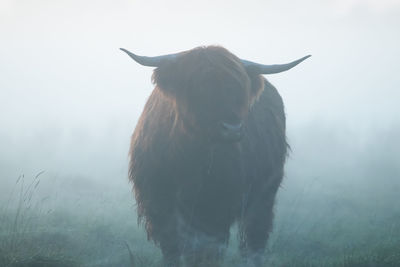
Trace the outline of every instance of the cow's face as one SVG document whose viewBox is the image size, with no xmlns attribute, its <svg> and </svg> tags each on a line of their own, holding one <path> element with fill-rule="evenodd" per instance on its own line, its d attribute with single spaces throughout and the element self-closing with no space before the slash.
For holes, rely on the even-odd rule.
<svg viewBox="0 0 400 267">
<path fill-rule="evenodd" d="M 215 142 L 236 142 L 240 140 L 243 134 L 243 125 L 251 105 L 263 89 L 263 79 L 258 75 L 249 75 L 238 58 L 222 47 L 207 47 L 205 48 L 197 48 L 181 54 L 175 61 L 166 63 L 154 70 L 153 79 L 159 89 L 175 103 L 177 117 L 183 128 L 189 134 Z"/>
</svg>

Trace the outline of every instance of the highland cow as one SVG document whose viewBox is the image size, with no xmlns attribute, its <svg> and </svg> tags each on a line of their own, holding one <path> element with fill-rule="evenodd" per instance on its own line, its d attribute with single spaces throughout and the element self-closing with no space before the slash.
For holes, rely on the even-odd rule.
<svg viewBox="0 0 400 267">
<path fill-rule="evenodd" d="M 281 97 L 275 88 L 261 75 L 282 72 L 295 66 L 309 56 L 287 64 L 277 65 L 263 65 L 240 59 L 220 46 L 208 46 L 170 55 L 151 57 L 138 56 L 126 50 L 121 49 L 137 62 L 146 66 L 156 67 L 152 77 L 155 87 L 144 108 L 131 139 L 129 178 L 132 182 L 137 205 L 138 221 L 144 223 L 149 241 L 153 240 L 161 249 L 166 266 L 179 266 L 182 255 L 187 266 L 219 266 L 229 239 L 231 226 L 237 221 L 241 255 L 257 267 L 272 228 L 274 199 L 282 179 L 287 149 L 284 106 Z"/>
</svg>

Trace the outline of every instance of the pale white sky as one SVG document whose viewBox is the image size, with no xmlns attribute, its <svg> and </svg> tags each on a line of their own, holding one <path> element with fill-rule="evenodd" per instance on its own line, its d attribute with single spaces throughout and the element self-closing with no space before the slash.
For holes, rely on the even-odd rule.
<svg viewBox="0 0 400 267">
<path fill-rule="evenodd" d="M 276 86 L 284 98 L 288 120 L 288 129 L 292 134 L 298 129 L 316 123 L 335 128 L 342 127 L 363 139 L 371 135 L 371 129 L 383 129 L 388 131 L 399 126 L 400 75 L 398 75 L 400 58 L 400 0 L 337 0 L 319 1 L 315 0 L 293 1 L 158 1 L 150 0 L 130 1 L 126 0 L 100 1 L 0 0 L 0 146 L 8 148 L 0 152 L 0 165 L 15 166 L 11 174 L 26 170 L 24 165 L 33 164 L 37 166 L 84 170 L 82 158 L 92 161 L 100 147 L 125 160 L 129 138 L 146 99 L 152 88 L 150 81 L 151 69 L 137 65 L 117 48 L 124 47 L 139 54 L 154 55 L 186 50 L 199 45 L 221 44 L 240 57 L 266 64 L 284 63 L 309 54 L 314 56 L 291 71 L 268 77 Z M 37 150 L 50 155 L 50 159 L 34 156 Z M 80 156 L 69 156 L 70 163 L 62 160 L 64 153 Z M 123 174 L 125 167 L 124 163 L 117 167 Z M 97 155 L 102 162 L 109 159 Z"/>
</svg>

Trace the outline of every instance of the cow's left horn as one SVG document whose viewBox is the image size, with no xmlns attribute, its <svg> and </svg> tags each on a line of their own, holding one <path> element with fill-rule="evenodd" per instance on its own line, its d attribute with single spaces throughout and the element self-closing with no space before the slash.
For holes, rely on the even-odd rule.
<svg viewBox="0 0 400 267">
<path fill-rule="evenodd" d="M 134 60 L 138 63 L 145 66 L 154 67 L 159 67 L 162 63 L 170 61 L 175 59 L 179 53 L 166 55 L 158 56 L 153 57 L 139 56 L 123 48 L 121 48 L 119 49 L 123 51 L 126 53 Z"/>
<path fill-rule="evenodd" d="M 312 55 L 308 55 L 306 56 L 290 63 L 285 64 L 269 65 L 265 65 L 245 60 L 241 60 L 243 64 L 247 71 L 254 73 L 261 74 L 271 74 L 278 73 L 289 70 L 290 69 L 294 67 L 303 61 L 311 56 Z"/>
</svg>

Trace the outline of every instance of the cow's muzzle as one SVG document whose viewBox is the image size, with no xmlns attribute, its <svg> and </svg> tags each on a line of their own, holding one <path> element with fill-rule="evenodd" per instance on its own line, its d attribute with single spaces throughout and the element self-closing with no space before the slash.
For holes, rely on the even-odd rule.
<svg viewBox="0 0 400 267">
<path fill-rule="evenodd" d="M 219 129 L 220 136 L 224 141 L 231 142 L 237 142 L 241 140 L 243 136 L 243 126 L 241 122 L 239 123 L 233 124 L 225 122 L 220 122 Z"/>
</svg>

